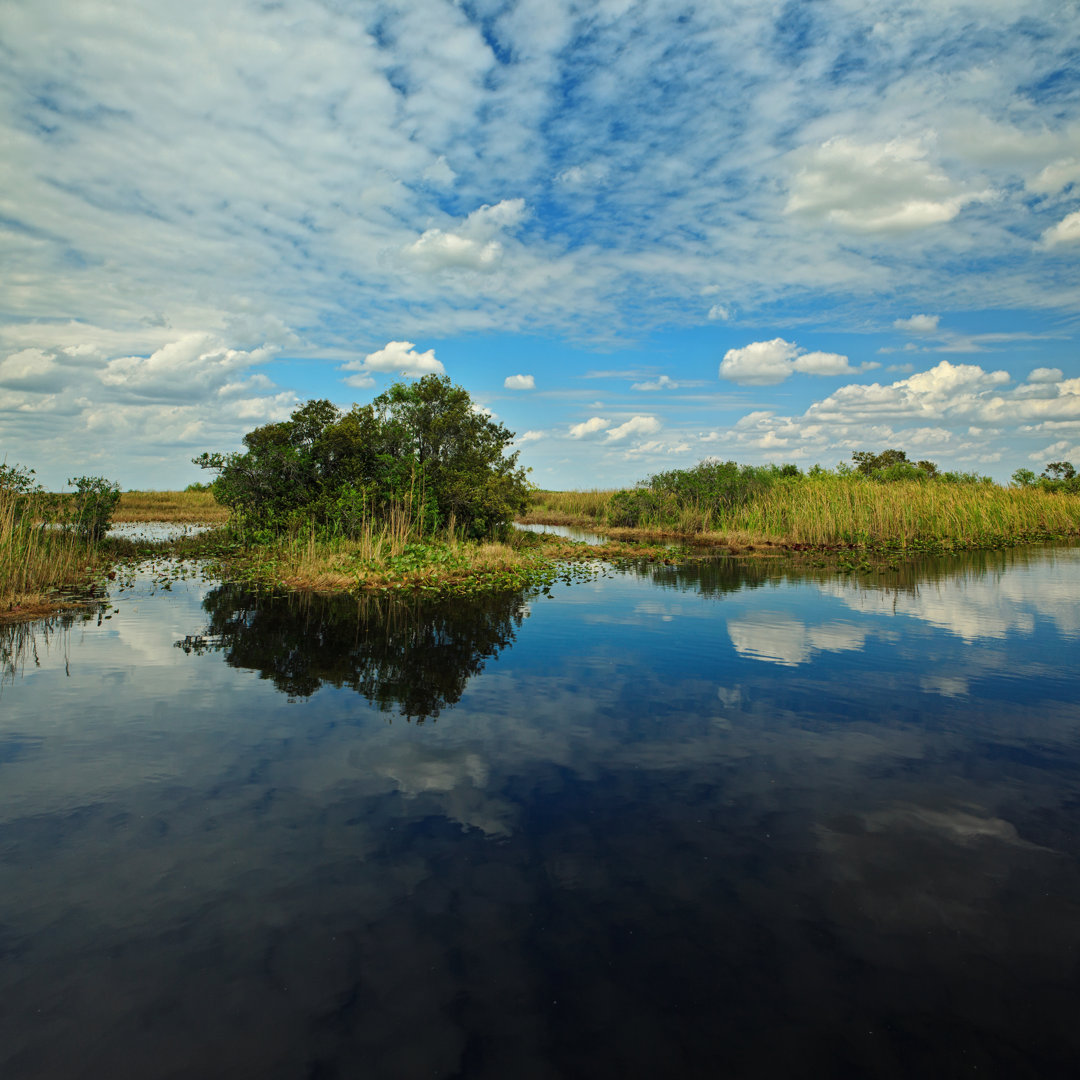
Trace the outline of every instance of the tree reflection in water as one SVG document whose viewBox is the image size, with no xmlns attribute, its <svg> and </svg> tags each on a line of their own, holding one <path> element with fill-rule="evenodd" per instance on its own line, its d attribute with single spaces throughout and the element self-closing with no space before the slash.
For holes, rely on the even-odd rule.
<svg viewBox="0 0 1080 1080">
<path fill-rule="evenodd" d="M 243 586 L 226 584 L 211 591 L 202 603 L 210 618 L 206 630 L 175 643 L 186 653 L 223 652 L 228 665 L 256 671 L 289 697 L 308 697 L 325 685 L 355 690 L 380 709 L 420 721 L 437 718 L 443 708 L 458 703 L 470 678 L 482 670 L 485 661 L 509 646 L 528 611 L 528 602 L 536 592 L 505 592 L 479 597 L 459 596 L 434 600 L 416 597 L 285 595 L 259 594 Z"/>
</svg>

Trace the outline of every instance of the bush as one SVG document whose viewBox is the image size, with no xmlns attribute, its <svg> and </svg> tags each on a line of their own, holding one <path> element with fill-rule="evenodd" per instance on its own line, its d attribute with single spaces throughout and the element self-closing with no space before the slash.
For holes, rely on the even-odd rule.
<svg viewBox="0 0 1080 1080">
<path fill-rule="evenodd" d="M 103 477 L 84 476 L 67 480 L 67 484 L 76 488 L 72 501 L 70 523 L 79 534 L 89 539 L 100 539 L 108 531 L 113 513 L 120 498 L 120 485 Z"/>
</svg>

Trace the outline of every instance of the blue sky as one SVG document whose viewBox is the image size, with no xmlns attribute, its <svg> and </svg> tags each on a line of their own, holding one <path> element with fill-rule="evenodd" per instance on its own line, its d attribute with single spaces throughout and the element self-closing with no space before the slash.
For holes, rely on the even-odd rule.
<svg viewBox="0 0 1080 1080">
<path fill-rule="evenodd" d="M 0 11 L 0 457 L 34 467 L 50 487 L 80 473 L 104 473 L 128 487 L 167 488 L 200 479 L 193 454 L 236 448 L 243 433 L 312 397 L 363 403 L 405 373 L 444 372 L 517 434 L 521 458 L 541 487 L 608 487 L 710 457 L 833 465 L 857 449 L 891 447 L 1005 480 L 1014 469 L 1080 456 L 1080 274 L 1080 12 L 1071 2 L 675 2 L 660 0 L 360 3 L 305 0 L 233 4 L 16 0 Z"/>
</svg>

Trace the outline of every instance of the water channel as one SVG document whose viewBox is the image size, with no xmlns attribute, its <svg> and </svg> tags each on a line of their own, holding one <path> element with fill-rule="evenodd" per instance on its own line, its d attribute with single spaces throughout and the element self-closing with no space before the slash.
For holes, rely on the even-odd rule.
<svg viewBox="0 0 1080 1080">
<path fill-rule="evenodd" d="M 1080 548 L 1045 548 L 957 556 L 864 577 L 730 561 L 687 567 L 650 564 L 544 590 L 449 601 L 264 597 L 162 564 L 142 570 L 93 615 L 0 630 L 0 1075 L 13 1078 L 314 1077 L 416 1078 L 1072 1076 L 1080 1050 Z"/>
</svg>

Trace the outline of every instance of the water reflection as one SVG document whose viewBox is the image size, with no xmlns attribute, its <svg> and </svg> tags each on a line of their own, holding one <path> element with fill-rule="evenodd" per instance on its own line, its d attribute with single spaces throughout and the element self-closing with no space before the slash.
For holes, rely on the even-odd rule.
<svg viewBox="0 0 1080 1080">
<path fill-rule="evenodd" d="M 210 620 L 206 630 L 175 643 L 186 653 L 222 652 L 228 665 L 256 671 L 293 698 L 312 696 L 323 684 L 353 689 L 383 711 L 395 710 L 412 719 L 437 718 L 443 709 L 458 702 L 470 678 L 511 643 L 528 612 L 529 594 L 519 592 L 431 601 L 391 597 L 265 596 L 240 586 L 225 585 L 212 590 L 202 602 Z"/>
<path fill-rule="evenodd" d="M 1080 687 L 1071 622 L 1042 584 L 1053 579 L 1068 596 L 1080 575 L 1074 552 L 1016 553 L 861 581 L 775 565 L 653 566 L 543 594 L 444 604 L 294 602 L 188 581 L 115 599 L 115 618 L 8 645 L 26 661 L 6 686 L 0 717 L 0 1073 L 22 1077 L 700 1077 L 1070 1075 L 1077 1059 L 1075 957 L 1080 954 Z M 920 598 L 991 583 L 1016 600 L 1014 610 L 980 604 L 971 637 L 920 613 Z M 386 710 L 434 716 L 438 725 L 385 724 Z"/>
</svg>

